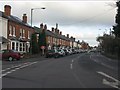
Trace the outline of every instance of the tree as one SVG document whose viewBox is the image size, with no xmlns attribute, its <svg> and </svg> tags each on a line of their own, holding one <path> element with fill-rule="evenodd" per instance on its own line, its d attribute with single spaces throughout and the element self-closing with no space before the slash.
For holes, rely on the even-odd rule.
<svg viewBox="0 0 120 90">
<path fill-rule="evenodd" d="M 32 54 L 35 54 L 39 52 L 39 46 L 38 48 L 37 38 L 36 34 L 32 34 L 31 39 L 31 49 L 32 47 L 31 51 L 32 49 Z"/>
<path fill-rule="evenodd" d="M 115 36 L 120 38 L 120 1 L 119 1 L 117 2 L 116 3 L 117 8 L 118 6 L 116 17 L 116 21 L 115 19 L 116 24 L 117 25 L 113 26 L 113 31 L 114 29 L 113 34 L 114 32 Z"/>
<path fill-rule="evenodd" d="M 44 31 L 40 33 L 39 38 L 39 46 L 46 46 L 46 36 L 45 31 Z"/>
</svg>

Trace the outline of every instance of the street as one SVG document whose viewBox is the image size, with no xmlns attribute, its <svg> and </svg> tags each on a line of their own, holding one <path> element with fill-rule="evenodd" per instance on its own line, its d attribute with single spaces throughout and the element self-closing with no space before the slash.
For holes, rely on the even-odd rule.
<svg viewBox="0 0 120 90">
<path fill-rule="evenodd" d="M 89 53 L 83 53 L 75 54 L 59 58 L 46 58 L 40 57 L 34 58 L 18 61 L 13 61 L 11 62 L 7 61 L 3 61 L 2 66 L 2 78 L 2 87 L 5 88 L 119 88 L 120 81 L 118 81 L 118 62 L 107 58 L 98 53 L 95 53 L 91 52 Z"/>
</svg>

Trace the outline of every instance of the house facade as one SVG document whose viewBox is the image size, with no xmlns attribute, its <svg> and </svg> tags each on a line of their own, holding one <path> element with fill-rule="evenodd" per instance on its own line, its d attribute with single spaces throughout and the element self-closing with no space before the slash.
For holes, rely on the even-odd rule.
<svg viewBox="0 0 120 90">
<path fill-rule="evenodd" d="M 65 35 L 67 36 L 63 35 L 62 34 L 62 30 L 61 32 L 58 28 L 58 24 L 57 23 L 55 28 L 53 27 L 52 26 L 51 30 L 49 30 L 47 29 L 47 25 L 43 25 L 43 24 L 44 23 L 40 24 L 40 28 L 36 28 L 38 33 L 40 32 L 42 36 L 43 32 L 45 35 L 45 37 L 41 37 L 41 38 L 45 38 L 45 40 L 46 46 L 45 44 L 46 49 L 51 50 L 49 49 L 60 48 L 70 48 L 77 47 L 77 43 L 75 42 L 75 38 L 72 38 L 72 40 L 69 36 L 69 34 Z M 72 41 L 72 46 L 71 44 Z M 42 40 L 41 42 L 43 42 Z"/>
<path fill-rule="evenodd" d="M 8 20 L 4 15 L 3 12 L 0 11 L 0 27 L 1 25 L 0 30 L 0 50 L 7 49 L 8 40 L 7 39 L 7 35 L 8 31 L 7 33 L 8 26 L 7 28 Z"/>
<path fill-rule="evenodd" d="M 6 31 L 7 35 L 7 39 L 9 40 L 9 44 L 7 45 L 7 49 L 10 49 L 15 50 L 19 52 L 23 52 L 27 53 L 25 52 L 30 52 L 30 38 L 32 33 L 34 33 L 34 28 L 27 24 L 27 16 L 28 15 L 24 14 L 23 13 L 22 20 L 15 16 L 11 15 L 11 6 L 7 5 L 5 5 L 4 8 L 4 14 L 8 20 L 7 27 L 7 33 Z"/>
</svg>

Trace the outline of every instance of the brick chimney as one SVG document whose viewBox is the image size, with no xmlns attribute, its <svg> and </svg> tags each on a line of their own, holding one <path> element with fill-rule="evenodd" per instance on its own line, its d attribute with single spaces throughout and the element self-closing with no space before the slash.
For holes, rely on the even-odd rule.
<svg viewBox="0 0 120 90">
<path fill-rule="evenodd" d="M 6 16 L 10 16 L 11 14 L 11 6 L 9 5 L 5 5 L 4 8 L 4 13 Z"/>
<path fill-rule="evenodd" d="M 59 34 L 59 30 L 57 30 L 58 35 Z"/>
<path fill-rule="evenodd" d="M 44 28 L 46 31 L 47 29 L 47 25 L 45 23 Z"/>
<path fill-rule="evenodd" d="M 26 14 L 23 14 L 23 22 L 26 23 L 27 23 L 27 18 Z"/>
<path fill-rule="evenodd" d="M 69 38 L 69 34 L 67 34 L 67 38 Z"/>
<path fill-rule="evenodd" d="M 62 32 L 60 30 L 60 35 L 62 35 Z"/>
<path fill-rule="evenodd" d="M 52 31 L 54 34 L 54 27 L 52 27 Z"/>
<path fill-rule="evenodd" d="M 43 23 L 40 24 L 40 29 L 43 29 Z"/>
<path fill-rule="evenodd" d="M 57 29 L 55 27 L 55 33 L 57 33 Z"/>
</svg>

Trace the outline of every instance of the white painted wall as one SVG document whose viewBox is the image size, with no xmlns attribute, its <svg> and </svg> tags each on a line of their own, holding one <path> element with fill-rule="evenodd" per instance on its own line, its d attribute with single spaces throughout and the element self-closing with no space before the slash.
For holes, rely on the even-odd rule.
<svg viewBox="0 0 120 90">
<path fill-rule="evenodd" d="M 0 16 L 0 36 L 2 36 L 6 38 L 7 38 L 7 28 L 8 20 Z"/>
<path fill-rule="evenodd" d="M 2 36 L 6 38 L 7 40 L 7 28 L 8 20 L 0 16 L 0 36 Z M 7 49 L 7 44 L 5 43 L 3 44 L 2 45 L 1 49 Z"/>
<path fill-rule="evenodd" d="M 70 47 L 72 47 L 72 42 L 70 40 Z"/>
<path fill-rule="evenodd" d="M 73 47 L 77 47 L 77 42 L 74 42 L 73 45 Z"/>
</svg>

